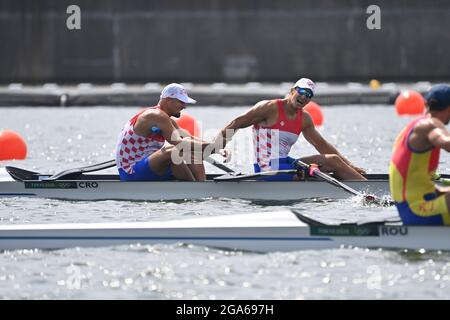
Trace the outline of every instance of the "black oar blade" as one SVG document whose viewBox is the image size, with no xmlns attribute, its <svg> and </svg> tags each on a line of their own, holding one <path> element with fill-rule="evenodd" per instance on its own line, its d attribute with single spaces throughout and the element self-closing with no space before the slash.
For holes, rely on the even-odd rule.
<svg viewBox="0 0 450 320">
<path fill-rule="evenodd" d="M 39 173 L 11 166 L 6 166 L 5 169 L 14 180 L 19 181 L 32 180 L 36 180 L 39 175 Z"/>
</svg>

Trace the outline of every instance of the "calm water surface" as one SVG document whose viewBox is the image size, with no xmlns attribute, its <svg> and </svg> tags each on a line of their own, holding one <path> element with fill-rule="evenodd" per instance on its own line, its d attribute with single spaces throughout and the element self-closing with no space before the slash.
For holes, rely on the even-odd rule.
<svg viewBox="0 0 450 320">
<path fill-rule="evenodd" d="M 450 254 L 438 252 L 405 252 L 354 248 L 263 254 L 232 252 L 190 245 L 166 245 L 142 246 L 137 245 L 102 248 L 79 248 L 53 251 L 25 250 L 0 253 L 0 297 L 4 299 L 30 298 L 35 299 L 306 299 L 447 299 L 450 295 Z M 96 202 L 17 198 L 0 198 L 0 224 L 35 223 L 148 221 L 213 215 L 269 211 L 277 211 L 287 206 L 301 209 L 314 216 L 338 221 L 370 216 L 384 217 L 395 214 L 395 209 L 363 206 L 357 198 L 336 201 L 312 200 L 287 203 L 267 203 L 226 199 L 205 199 L 194 201 L 159 202 L 100 201 Z M 112 159 L 117 135 L 124 124 L 139 108 L 0 108 L 0 129 L 9 129 L 19 132 L 28 142 L 28 157 L 26 161 L 2 162 L 0 166 L 13 165 L 42 172 L 55 172 L 65 169 Z M 365 168 L 371 173 L 386 173 L 393 141 L 396 135 L 411 118 L 398 118 L 390 106 L 344 106 L 324 109 L 325 126 L 319 131 L 355 164 Z M 247 108 L 191 108 L 186 111 L 199 120 L 206 139 L 213 137 L 219 128 Z M 233 152 L 233 159 L 229 165 L 239 171 L 248 172 L 252 170 L 251 162 L 250 128 L 239 132 L 229 147 Z M 292 154 L 296 156 L 312 154 L 315 150 L 302 139 L 294 147 Z M 448 172 L 450 160 L 447 154 L 442 154 L 440 168 L 442 172 Z M 221 171 L 207 164 L 208 172 Z"/>
</svg>

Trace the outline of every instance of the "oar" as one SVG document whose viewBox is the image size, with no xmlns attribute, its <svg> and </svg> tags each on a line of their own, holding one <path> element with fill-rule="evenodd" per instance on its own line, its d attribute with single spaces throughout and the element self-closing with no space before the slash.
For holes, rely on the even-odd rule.
<svg viewBox="0 0 450 320">
<path fill-rule="evenodd" d="M 5 170 L 9 173 L 12 178 L 17 181 L 31 180 L 35 180 L 39 178 L 39 173 L 37 172 L 30 171 L 23 169 L 15 167 L 9 166 L 5 166 Z"/>
<path fill-rule="evenodd" d="M 441 176 L 443 175 L 436 173 L 435 173 L 432 177 L 435 181 L 440 183 L 445 186 L 449 186 L 450 184 L 450 179 L 446 178 L 448 177 L 448 175 L 444 175 L 447 177 L 445 178 Z"/>
<path fill-rule="evenodd" d="M 80 174 L 90 172 L 98 171 L 109 168 L 114 167 L 116 164 L 115 160 L 106 161 L 88 166 L 65 170 L 48 177 L 42 178 L 42 180 L 49 180 L 51 181 L 61 179 L 66 177 Z M 208 157 L 204 159 L 210 163 L 222 170 L 228 173 L 235 173 L 233 170 L 211 158 Z"/>
<path fill-rule="evenodd" d="M 311 176 L 315 176 L 322 179 L 327 182 L 335 186 L 340 188 L 353 195 L 363 197 L 363 199 L 369 203 L 373 203 L 383 205 L 393 205 L 394 203 L 393 201 L 387 200 L 382 199 L 374 195 L 365 194 L 352 188 L 349 186 L 326 174 L 321 171 L 317 166 L 309 165 L 305 163 L 300 160 L 295 160 L 294 165 L 301 169 L 308 170 Z"/>
<path fill-rule="evenodd" d="M 235 171 L 223 164 L 215 160 L 209 156 L 203 159 L 205 160 L 205 161 L 222 170 L 230 174 L 237 174 Z"/>
<path fill-rule="evenodd" d="M 450 179 L 442 178 L 440 178 L 436 181 L 438 182 L 445 186 L 449 186 L 450 184 Z"/>
<path fill-rule="evenodd" d="M 71 175 L 76 175 L 81 174 L 87 172 L 92 172 L 114 167 L 116 164 L 115 160 L 111 160 L 103 162 L 83 167 L 65 170 L 55 174 L 49 177 L 44 178 L 41 180 L 55 180 L 70 176 Z"/>
</svg>

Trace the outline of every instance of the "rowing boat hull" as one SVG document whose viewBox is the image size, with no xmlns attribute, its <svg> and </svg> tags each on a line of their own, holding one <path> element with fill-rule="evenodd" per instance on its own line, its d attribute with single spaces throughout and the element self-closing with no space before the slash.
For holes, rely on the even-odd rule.
<svg viewBox="0 0 450 320">
<path fill-rule="evenodd" d="M 411 249 L 450 250 L 450 228 L 429 226 L 375 225 L 339 225 L 311 226 L 299 220 L 295 213 L 287 210 L 278 212 L 258 213 L 189 219 L 161 222 L 101 224 L 20 225 L 0 227 L 0 250 L 31 249 L 55 249 L 75 247 L 89 247 L 127 245 L 136 243 L 149 244 L 183 243 L 229 249 L 260 252 L 291 251 L 310 249 L 327 249 L 345 246 L 398 249 Z"/>
<path fill-rule="evenodd" d="M 298 182 L 274 181 L 269 182 L 252 180 L 238 181 L 216 181 L 196 182 L 168 181 L 122 182 L 110 179 L 109 175 L 86 175 L 87 180 L 28 181 L 16 181 L 6 176 L 0 180 L 0 196 L 23 196 L 77 200 L 136 200 L 149 201 L 172 200 L 187 200 L 207 198 L 234 198 L 254 200 L 297 200 L 307 198 L 333 198 L 338 199 L 347 198 L 351 195 L 345 191 L 324 181 L 314 180 Z M 377 175 L 368 181 L 345 181 L 347 185 L 359 191 L 377 195 L 381 197 L 389 194 L 389 184 L 386 175 Z"/>
<path fill-rule="evenodd" d="M 82 182 L 66 181 L 44 183 L 0 182 L 0 196 L 31 196 L 35 197 L 80 200 L 105 200 L 109 199 L 126 200 L 145 200 L 150 201 L 213 198 L 233 198 L 257 200 L 296 200 L 304 198 L 334 198 L 338 199 L 347 198 L 351 195 L 343 190 L 325 182 L 260 182 L 252 181 L 230 182 L 215 182 L 211 181 L 203 182 L 126 182 L 100 181 Z M 389 194 L 388 181 L 373 181 L 369 184 L 365 184 L 348 182 L 347 184 L 353 188 L 382 196 Z"/>
</svg>

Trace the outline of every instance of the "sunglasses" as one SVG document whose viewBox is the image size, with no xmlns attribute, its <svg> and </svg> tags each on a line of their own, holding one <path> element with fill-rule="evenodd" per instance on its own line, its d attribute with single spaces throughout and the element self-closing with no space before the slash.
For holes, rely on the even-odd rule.
<svg viewBox="0 0 450 320">
<path fill-rule="evenodd" d="M 304 95 L 309 99 L 310 99 L 314 96 L 312 92 L 311 91 L 311 90 L 303 88 L 297 87 L 294 89 L 296 90 L 298 94 L 303 95 Z"/>
</svg>

